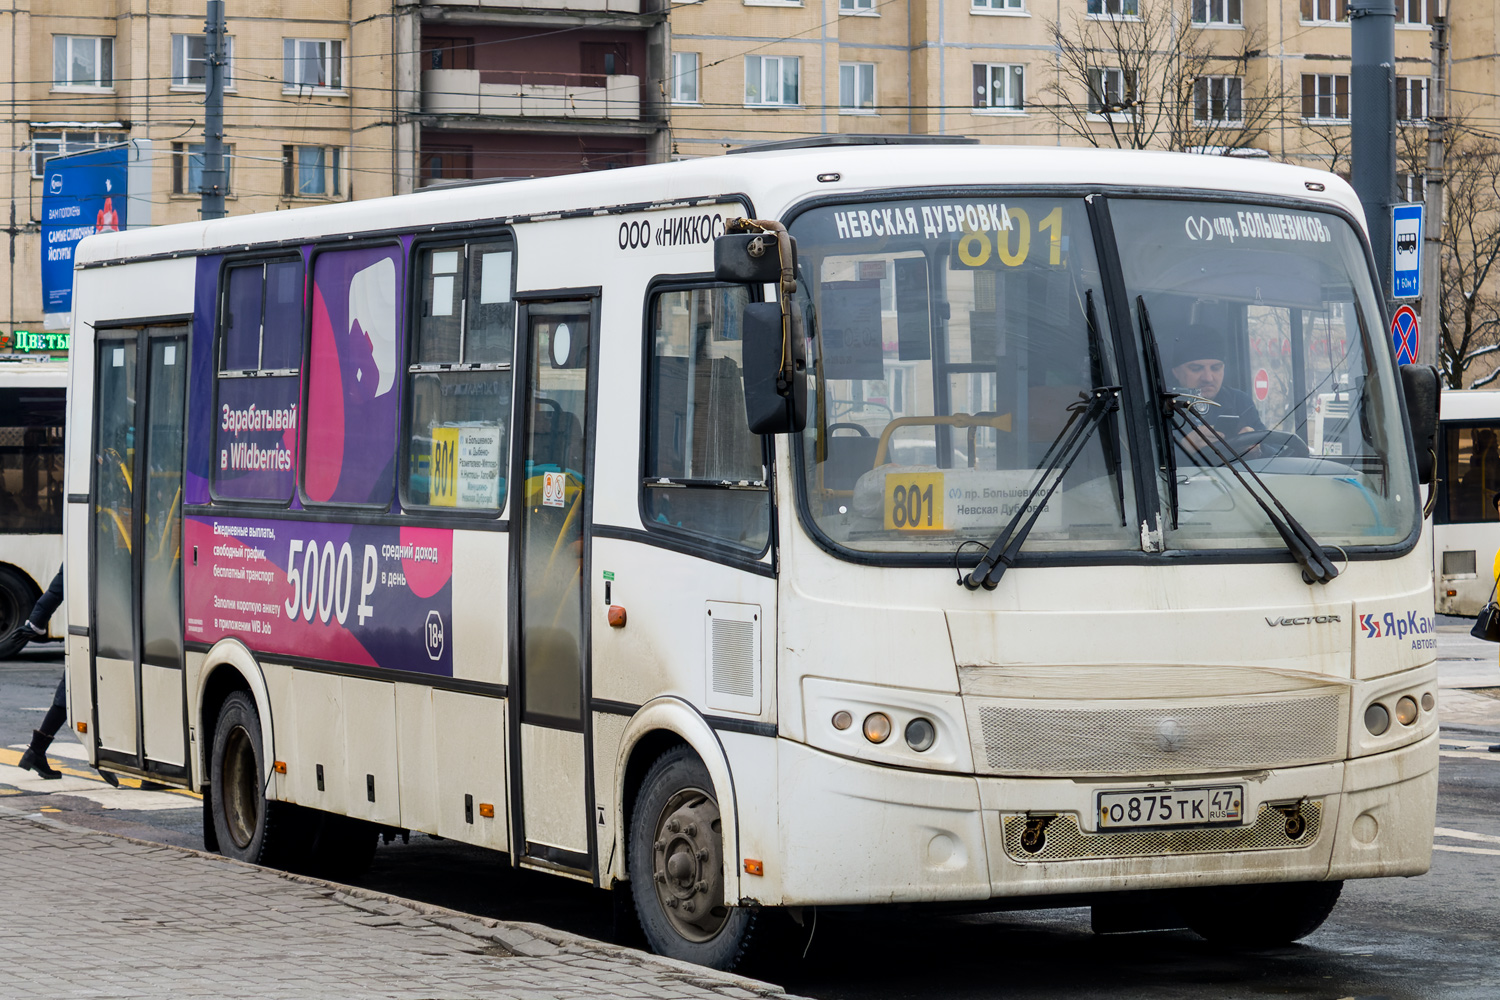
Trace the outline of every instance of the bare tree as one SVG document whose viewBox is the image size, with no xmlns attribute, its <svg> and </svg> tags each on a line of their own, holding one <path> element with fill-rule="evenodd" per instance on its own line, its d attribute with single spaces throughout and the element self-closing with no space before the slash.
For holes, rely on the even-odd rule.
<svg viewBox="0 0 1500 1000">
<path fill-rule="evenodd" d="M 1466 127 L 1462 115 L 1449 115 L 1446 132 L 1444 213 L 1441 240 L 1438 364 L 1444 383 L 1451 388 L 1479 388 L 1500 379 L 1500 297 L 1495 286 L 1500 268 L 1500 140 Z M 1401 128 L 1398 143 L 1398 161 L 1401 171 L 1419 176 L 1426 172 L 1427 132 L 1424 128 Z M 1477 378 L 1470 372 L 1478 364 Z"/>
<path fill-rule="evenodd" d="M 1095 146 L 1228 152 L 1252 146 L 1278 118 L 1285 100 L 1273 79 L 1252 80 L 1247 70 L 1262 50 L 1261 35 L 1256 27 L 1232 34 L 1204 31 L 1193 22 L 1194 0 L 1094 0 L 1103 14 L 1074 13 L 1067 22 L 1051 21 L 1046 26 L 1060 57 L 1061 74 L 1041 91 L 1050 98 L 1046 110 L 1064 130 Z"/>
</svg>

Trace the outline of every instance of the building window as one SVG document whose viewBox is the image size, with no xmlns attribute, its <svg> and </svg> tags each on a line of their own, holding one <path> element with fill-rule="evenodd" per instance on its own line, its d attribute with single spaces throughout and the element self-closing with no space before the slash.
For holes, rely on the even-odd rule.
<svg viewBox="0 0 1500 1000">
<path fill-rule="evenodd" d="M 497 511 L 504 505 L 515 309 L 512 293 L 513 247 L 509 239 L 490 242 L 450 244 L 419 250 L 417 257 L 420 304 L 408 377 L 406 504 Z"/>
<path fill-rule="evenodd" d="M 1024 67 L 1020 65 L 994 64 L 973 64 L 973 81 L 974 85 L 973 108 L 1022 111 L 1024 104 Z"/>
<path fill-rule="evenodd" d="M 342 88 L 342 42 L 338 40 L 325 40 L 285 38 L 283 48 L 284 89 L 293 90 L 306 88 L 338 90 Z"/>
<path fill-rule="evenodd" d="M 996 11 L 1019 12 L 1025 11 L 1024 0 L 973 0 L 973 9 L 977 11 Z"/>
<path fill-rule="evenodd" d="M 840 0 L 839 7 L 840 14 L 874 13 L 874 0 Z"/>
<path fill-rule="evenodd" d="M 672 60 L 671 99 L 673 103 L 684 104 L 696 104 L 699 100 L 698 75 L 700 57 L 698 53 L 684 52 L 673 52 Z"/>
<path fill-rule="evenodd" d="M 172 143 L 173 194 L 186 195 L 196 195 L 200 193 L 204 163 L 205 143 Z M 225 195 L 232 193 L 232 146 L 225 145 Z"/>
<path fill-rule="evenodd" d="M 1425 201 L 1425 174 L 1398 172 L 1396 176 L 1398 193 L 1403 201 L 1412 203 Z"/>
<path fill-rule="evenodd" d="M 31 134 L 31 177 L 39 179 L 44 176 L 45 162 L 54 156 L 87 151 L 93 149 L 125 142 L 128 136 L 122 132 L 84 131 L 38 131 Z"/>
<path fill-rule="evenodd" d="M 745 103 L 749 105 L 772 106 L 796 106 L 799 102 L 799 58 L 782 56 L 745 56 Z"/>
<path fill-rule="evenodd" d="M 206 35 L 173 34 L 172 38 L 173 48 L 173 65 L 172 86 L 177 88 L 206 89 L 207 81 L 206 51 Z M 233 39 L 227 36 L 224 40 L 225 45 L 223 75 L 223 84 L 226 90 L 232 89 Z"/>
<path fill-rule="evenodd" d="M 1242 0 L 1193 0 L 1192 19 L 1195 24 L 1215 24 L 1242 25 Z"/>
<path fill-rule="evenodd" d="M 1427 106 L 1428 79 L 1421 77 L 1398 77 L 1396 79 L 1396 117 L 1398 121 L 1418 122 L 1426 120 Z"/>
<path fill-rule="evenodd" d="M 1236 76 L 1204 76 L 1196 78 L 1194 85 L 1194 123 L 1202 125 L 1235 126 L 1243 124 L 1242 92 L 1244 80 Z"/>
<path fill-rule="evenodd" d="M 295 479 L 300 380 L 303 353 L 304 269 L 300 257 L 262 261 L 228 268 L 223 282 L 218 327 L 217 401 L 225 412 L 258 413 L 261 420 L 226 423 L 216 421 L 214 495 L 220 498 L 283 501 L 290 499 Z"/>
<path fill-rule="evenodd" d="M 341 148 L 320 146 L 288 146 L 283 146 L 283 196 L 288 197 L 336 197 L 342 195 L 341 180 Z"/>
<path fill-rule="evenodd" d="M 761 438 L 749 432 L 744 417 L 744 378 L 740 321 L 750 293 L 745 285 L 700 287 L 662 292 L 653 298 L 650 311 L 652 353 L 649 372 L 642 510 L 647 529 L 696 536 L 753 553 L 765 550 L 770 530 L 770 500 Z"/>
<path fill-rule="evenodd" d="M 113 37 L 54 35 L 54 86 L 58 88 L 113 88 Z"/>
<path fill-rule="evenodd" d="M 1426 26 L 1431 24 L 1431 16 L 1435 11 L 1437 0 L 1397 0 L 1396 23 L 1419 26 Z"/>
<path fill-rule="evenodd" d="M 1349 118 L 1349 75 L 1305 74 L 1302 78 L 1302 118 L 1307 119 L 1344 121 Z"/>
<path fill-rule="evenodd" d="M 841 111 L 874 113 L 876 109 L 875 88 L 875 63 L 845 62 L 840 64 L 840 87 L 839 91 Z"/>
<path fill-rule="evenodd" d="M 424 68 L 432 70 L 474 70 L 474 39 L 470 37 L 441 37 L 423 35 Z"/>
<path fill-rule="evenodd" d="M 420 179 L 423 184 L 439 181 L 473 179 L 473 154 L 472 147 L 453 147 L 431 146 L 423 149 L 421 156 L 421 170 Z"/>
<path fill-rule="evenodd" d="M 1087 11 L 1089 15 L 1104 16 L 1137 16 L 1139 12 L 1138 0 L 1087 0 Z"/>
<path fill-rule="evenodd" d="M 1089 70 L 1089 114 L 1115 114 L 1128 111 L 1134 100 L 1133 76 L 1117 68 L 1098 68 Z"/>
<path fill-rule="evenodd" d="M 1301 21 L 1305 23 L 1330 23 L 1347 21 L 1347 0 L 1301 0 Z"/>
</svg>

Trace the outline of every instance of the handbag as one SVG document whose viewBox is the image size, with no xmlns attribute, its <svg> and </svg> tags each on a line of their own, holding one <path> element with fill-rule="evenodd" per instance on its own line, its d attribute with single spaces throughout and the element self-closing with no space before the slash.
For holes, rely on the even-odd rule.
<svg viewBox="0 0 1500 1000">
<path fill-rule="evenodd" d="M 1495 601 L 1496 588 L 1500 586 L 1500 577 L 1497 577 L 1496 585 L 1492 589 L 1488 602 L 1476 618 L 1475 623 L 1471 628 L 1470 633 L 1473 637 L 1484 641 L 1500 643 L 1500 605 Z"/>
</svg>

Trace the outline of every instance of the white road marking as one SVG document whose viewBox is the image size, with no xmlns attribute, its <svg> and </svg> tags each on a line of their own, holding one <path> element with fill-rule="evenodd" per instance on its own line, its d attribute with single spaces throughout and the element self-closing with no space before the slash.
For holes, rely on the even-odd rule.
<svg viewBox="0 0 1500 1000">
<path fill-rule="evenodd" d="M 1500 844 L 1500 836 L 1491 835 L 1450 828 L 1437 828 L 1433 831 L 1436 836 L 1456 839 L 1477 841 Z"/>
<path fill-rule="evenodd" d="M 152 811 L 201 808 L 197 799 L 188 796 L 169 792 L 157 792 L 123 787 L 113 788 L 96 779 L 78 777 L 66 774 L 60 779 L 44 779 L 34 773 L 15 766 L 0 764 L 0 784 L 31 792 L 76 796 L 87 799 L 106 809 Z"/>
<path fill-rule="evenodd" d="M 1495 849 L 1479 848 L 1434 844 L 1432 849 L 1455 853 L 1461 853 L 1485 855 L 1500 856 L 1500 849 Z"/>
</svg>

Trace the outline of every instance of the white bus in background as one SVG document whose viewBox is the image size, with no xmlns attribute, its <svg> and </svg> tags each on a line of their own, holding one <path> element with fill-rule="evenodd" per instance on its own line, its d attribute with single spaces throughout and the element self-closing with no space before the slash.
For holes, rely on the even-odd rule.
<svg viewBox="0 0 1500 1000">
<path fill-rule="evenodd" d="M 1495 586 L 1496 555 L 1500 548 L 1500 517 L 1496 504 L 1500 488 L 1500 390 L 1444 390 L 1441 395 L 1441 420 L 1436 452 L 1439 477 L 1433 516 L 1433 542 L 1436 608 L 1439 613 L 1474 617 L 1485 607 Z"/>
<path fill-rule="evenodd" d="M 91 237 L 77 251 L 74 342 L 68 521 L 69 633 L 70 709 L 97 766 L 205 791 L 207 843 L 240 860 L 351 871 L 369 858 L 381 828 L 420 831 L 491 848 L 524 865 L 629 894 L 652 948 L 727 968 L 777 909 L 884 902 L 1000 907 L 1092 903 L 1100 930 L 1158 926 L 1170 913 L 1211 939 L 1252 946 L 1298 939 L 1324 921 L 1346 880 L 1427 871 L 1438 783 L 1431 561 L 1418 486 L 1436 419 L 1435 379 L 1394 367 L 1358 201 L 1338 177 L 1299 168 L 1189 155 L 998 147 L 847 136 L 786 143 L 688 162 L 491 185 Z M 1316 420 L 1313 402 L 1331 394 L 1360 419 Z"/>
<path fill-rule="evenodd" d="M 36 600 L 51 582 L 62 562 L 64 424 L 68 375 L 67 362 L 22 355 L 0 356 L 0 636 L 8 635 L 28 617 Z M 50 632 L 60 633 L 65 619 L 60 613 L 50 621 Z"/>
</svg>

